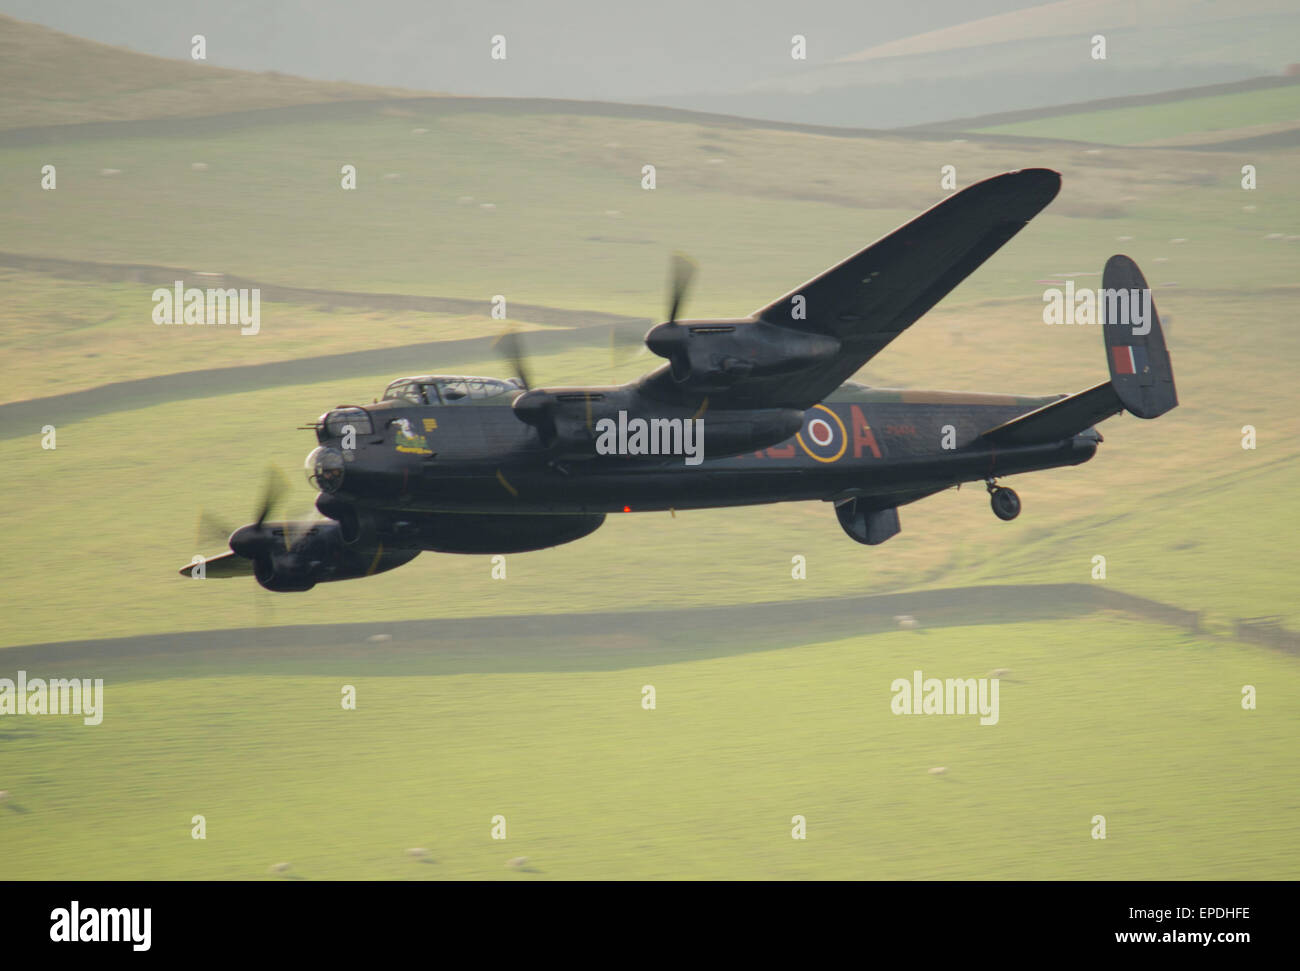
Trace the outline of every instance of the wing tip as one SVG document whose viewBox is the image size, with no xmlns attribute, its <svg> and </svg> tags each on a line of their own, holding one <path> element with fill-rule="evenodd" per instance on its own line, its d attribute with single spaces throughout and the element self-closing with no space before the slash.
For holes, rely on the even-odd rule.
<svg viewBox="0 0 1300 971">
<path fill-rule="evenodd" d="M 1034 167 L 1016 170 L 1006 173 L 1020 186 L 1029 191 L 1042 192 L 1047 194 L 1049 201 L 1057 195 L 1061 187 L 1062 177 L 1060 172 L 1052 169 L 1040 167 Z"/>
<path fill-rule="evenodd" d="M 934 208 L 940 208 L 968 193 L 967 202 L 973 204 L 978 200 L 1001 199 L 1004 206 L 1024 214 L 1026 220 L 1030 219 L 1054 200 L 1059 193 L 1062 183 L 1061 173 L 1052 169 L 1038 167 L 1013 170 L 1000 173 L 973 183 L 961 191 L 938 203 Z"/>
</svg>

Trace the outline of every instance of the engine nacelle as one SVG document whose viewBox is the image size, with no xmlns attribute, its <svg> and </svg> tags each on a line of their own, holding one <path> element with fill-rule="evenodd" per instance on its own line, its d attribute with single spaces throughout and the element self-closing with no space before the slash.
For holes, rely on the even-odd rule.
<svg viewBox="0 0 1300 971">
<path fill-rule="evenodd" d="M 698 392 L 725 390 L 741 378 L 782 374 L 801 370 L 832 359 L 839 353 L 842 343 L 835 337 L 796 330 L 761 320 L 735 320 L 670 322 L 658 325 L 647 333 L 645 342 L 652 352 L 670 361 L 674 380 Z"/>
<path fill-rule="evenodd" d="M 262 587 L 275 592 L 305 592 L 319 583 L 363 577 L 389 570 L 408 562 L 420 553 L 418 546 L 388 546 L 382 543 L 369 544 L 345 541 L 343 526 L 339 522 L 271 523 L 243 527 L 231 537 L 231 548 L 240 555 L 252 560 L 255 578 Z"/>
<path fill-rule="evenodd" d="M 598 459 L 606 455 L 636 457 L 685 455 L 686 422 L 702 421 L 703 458 L 723 458 L 765 448 L 788 439 L 801 429 L 805 413 L 797 409 L 716 409 L 659 402 L 631 389 L 537 389 L 517 398 L 514 407 L 521 418 L 538 429 L 539 435 L 556 458 L 571 460 Z M 603 451 L 597 446 L 603 434 L 617 442 L 616 451 Z M 628 447 L 639 433 L 643 447 Z M 692 442 L 700 441 L 695 436 L 700 426 L 691 427 Z M 322 512 L 335 518 L 341 518 L 319 504 Z"/>
<path fill-rule="evenodd" d="M 313 588 L 318 581 L 296 561 L 290 558 L 269 554 L 253 559 L 254 577 L 263 588 L 275 592 L 304 592 Z"/>
</svg>

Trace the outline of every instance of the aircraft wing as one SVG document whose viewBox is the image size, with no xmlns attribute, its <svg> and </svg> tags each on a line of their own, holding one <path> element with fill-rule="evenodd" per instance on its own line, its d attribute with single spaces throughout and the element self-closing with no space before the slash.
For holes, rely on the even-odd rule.
<svg viewBox="0 0 1300 971">
<path fill-rule="evenodd" d="M 223 553 L 205 559 L 204 564 L 205 577 L 211 579 L 236 577 L 253 575 L 253 561 L 238 555 L 229 550 Z M 196 564 L 190 564 L 180 570 L 180 574 L 191 578 Z"/>
<path fill-rule="evenodd" d="M 756 311 L 753 317 L 788 329 L 835 337 L 841 341 L 841 350 L 832 360 L 792 373 L 742 378 L 723 393 L 710 395 L 711 406 L 808 408 L 827 396 L 966 278 L 1053 200 L 1060 188 L 1060 173 L 1037 167 L 1006 173 L 977 183 L 949 197 L 875 243 Z M 672 377 L 655 373 L 652 382 L 665 387 Z"/>
</svg>

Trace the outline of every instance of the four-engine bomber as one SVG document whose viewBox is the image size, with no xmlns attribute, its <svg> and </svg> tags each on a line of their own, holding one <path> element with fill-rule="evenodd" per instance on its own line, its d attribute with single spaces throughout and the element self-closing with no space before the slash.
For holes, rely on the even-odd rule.
<svg viewBox="0 0 1300 971">
<path fill-rule="evenodd" d="M 1101 326 L 1110 380 L 1072 395 L 1038 396 L 867 388 L 848 379 L 972 272 L 1056 197 L 1059 174 L 1032 168 L 990 178 L 956 194 L 862 251 L 744 318 L 702 321 L 677 319 L 692 274 L 689 262 L 674 261 L 669 319 L 648 331 L 646 345 L 666 362 L 632 383 L 609 387 L 532 388 L 516 334 L 502 340 L 516 377 L 417 376 L 397 379 L 373 405 L 335 407 L 313 425 L 318 442 L 305 463 L 324 520 L 277 522 L 269 515 L 283 486 L 269 485 L 256 520 L 230 534 L 228 551 L 180 572 L 209 578 L 250 574 L 271 591 L 304 591 L 321 582 L 365 576 L 401 566 L 423 551 L 485 554 L 534 550 L 570 542 L 597 530 L 607 514 L 819 500 L 831 503 L 843 530 L 858 543 L 877 545 L 899 532 L 899 507 L 964 482 L 986 482 L 995 515 L 1009 521 L 1020 513 L 1020 500 L 998 477 L 1088 461 L 1103 439 L 1092 426 L 1122 411 L 1153 419 L 1178 405 L 1172 367 L 1146 280 L 1128 256 L 1114 256 L 1104 265 L 1103 288 L 1142 293 L 1145 299 L 1111 303 Z"/>
</svg>

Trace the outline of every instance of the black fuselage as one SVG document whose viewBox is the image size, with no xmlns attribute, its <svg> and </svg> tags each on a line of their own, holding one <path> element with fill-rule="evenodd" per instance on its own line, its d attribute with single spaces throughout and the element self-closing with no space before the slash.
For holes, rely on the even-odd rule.
<svg viewBox="0 0 1300 971">
<path fill-rule="evenodd" d="M 374 433 L 359 437 L 339 487 L 321 508 L 328 512 L 332 503 L 348 503 L 410 518 L 422 513 L 567 514 L 655 511 L 855 497 L 896 498 L 900 504 L 960 483 L 1083 462 L 1093 457 L 1098 439 L 1091 431 L 1052 443 L 1000 449 L 981 442 L 981 433 L 1060 397 L 879 390 L 849 385 L 804 413 L 803 427 L 785 442 L 689 466 L 682 455 L 640 456 L 606 455 L 577 459 L 559 457 L 513 414 L 508 401 L 437 408 L 388 401 L 369 408 Z M 710 417 L 703 416 L 706 443 Z M 416 429 L 415 443 L 404 429 Z"/>
</svg>

